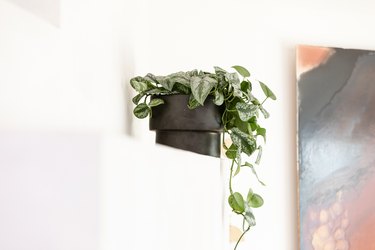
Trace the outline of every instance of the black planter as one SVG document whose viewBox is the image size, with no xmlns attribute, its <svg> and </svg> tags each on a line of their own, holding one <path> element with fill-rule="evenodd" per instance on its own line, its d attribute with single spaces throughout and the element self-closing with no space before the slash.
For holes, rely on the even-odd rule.
<svg viewBox="0 0 375 250">
<path fill-rule="evenodd" d="M 220 141 L 222 129 L 221 118 L 222 112 L 222 108 L 214 104 L 211 98 L 207 98 L 205 105 L 192 110 L 187 107 L 189 97 L 186 95 L 169 95 L 165 96 L 158 96 L 154 98 L 160 98 L 164 100 L 165 104 L 152 108 L 152 116 L 149 124 L 150 130 L 156 130 L 156 143 L 165 145 L 202 154 L 216 157 L 220 157 L 220 153 L 221 145 Z"/>
</svg>

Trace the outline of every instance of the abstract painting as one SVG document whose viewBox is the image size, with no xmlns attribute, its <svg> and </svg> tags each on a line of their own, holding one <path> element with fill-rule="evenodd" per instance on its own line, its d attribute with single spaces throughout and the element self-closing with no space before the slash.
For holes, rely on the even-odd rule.
<svg viewBox="0 0 375 250">
<path fill-rule="evenodd" d="M 306 46 L 297 46 L 298 127 L 299 212 L 299 245 L 301 250 L 375 250 L 375 51 Z"/>
</svg>

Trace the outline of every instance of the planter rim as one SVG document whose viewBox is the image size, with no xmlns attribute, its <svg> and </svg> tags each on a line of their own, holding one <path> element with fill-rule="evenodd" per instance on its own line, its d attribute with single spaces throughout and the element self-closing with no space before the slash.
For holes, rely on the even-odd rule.
<svg viewBox="0 0 375 250">
<path fill-rule="evenodd" d="M 179 94 L 173 94 L 169 95 L 156 95 L 151 97 L 163 99 L 165 103 L 161 105 L 152 108 L 152 115 L 149 121 L 150 130 L 156 130 L 156 143 L 162 144 L 176 148 L 214 157 L 220 157 L 221 146 L 220 141 L 223 129 L 221 121 L 222 113 L 222 107 L 215 105 L 212 101 L 213 97 L 209 96 L 206 100 L 204 105 L 200 106 L 195 109 L 189 109 L 187 105 L 189 99 L 189 95 Z"/>
<path fill-rule="evenodd" d="M 149 121 L 149 126 L 150 130 L 174 130 L 197 131 L 205 131 L 222 132 L 223 129 L 221 121 L 222 111 L 223 113 L 222 106 L 215 105 L 212 101 L 213 97 L 211 96 L 206 100 L 204 105 L 191 110 L 187 106 L 189 98 L 189 95 L 177 94 L 171 95 L 160 95 L 153 97 L 163 99 L 165 103 L 161 105 L 152 108 L 152 116 Z"/>
</svg>

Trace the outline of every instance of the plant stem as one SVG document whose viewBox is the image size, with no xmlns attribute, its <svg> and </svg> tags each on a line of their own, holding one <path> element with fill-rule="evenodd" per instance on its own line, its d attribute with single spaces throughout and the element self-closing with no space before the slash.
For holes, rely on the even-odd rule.
<svg viewBox="0 0 375 250">
<path fill-rule="evenodd" d="M 228 101 L 231 102 L 236 98 L 236 97 L 237 96 L 232 96 L 232 98 Z"/>
<path fill-rule="evenodd" d="M 266 97 L 261 104 L 261 105 L 265 104 L 263 103 L 269 98 L 267 97 Z"/>
<path fill-rule="evenodd" d="M 233 169 L 235 161 L 235 159 L 233 159 L 232 162 L 230 170 L 230 174 L 229 185 L 230 194 L 233 194 L 232 185 L 232 181 Z"/>
<path fill-rule="evenodd" d="M 225 131 L 222 135 L 222 144 L 225 149 L 227 148 L 226 144 L 225 143 Z"/>
<path fill-rule="evenodd" d="M 250 230 L 251 226 L 249 226 L 242 234 L 238 240 L 235 246 L 234 250 L 236 250 L 239 243 L 245 234 Z"/>
<path fill-rule="evenodd" d="M 222 122 L 222 123 L 224 127 L 224 129 L 226 125 L 226 121 L 225 117 L 226 119 L 226 114 L 227 110 L 225 109 L 221 118 Z M 225 134 L 226 130 L 227 129 L 225 129 L 223 134 Z M 225 105 L 227 105 L 226 102 Z"/>
<path fill-rule="evenodd" d="M 229 94 L 224 100 L 226 101 L 232 97 L 233 95 L 234 94 L 230 93 Z"/>
</svg>

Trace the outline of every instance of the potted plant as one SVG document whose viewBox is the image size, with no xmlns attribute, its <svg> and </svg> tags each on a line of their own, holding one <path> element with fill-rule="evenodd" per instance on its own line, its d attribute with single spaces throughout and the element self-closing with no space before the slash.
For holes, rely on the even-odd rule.
<svg viewBox="0 0 375 250">
<path fill-rule="evenodd" d="M 185 150 L 216 157 L 220 157 L 221 149 L 220 140 L 223 129 L 221 119 L 223 111 L 223 105 L 219 106 L 213 103 L 212 97 L 208 97 L 205 101 L 203 106 L 200 106 L 193 109 L 189 109 L 189 95 L 183 94 L 175 94 L 171 95 L 167 95 L 151 96 L 151 102 L 156 99 L 160 99 L 164 104 L 152 108 L 152 115 L 149 121 L 150 130 L 156 130 L 156 143 L 162 144 Z"/>
<path fill-rule="evenodd" d="M 228 202 L 233 212 L 237 214 L 243 218 L 243 232 L 235 246 L 235 250 L 242 237 L 256 224 L 252 208 L 257 208 L 263 206 L 263 198 L 250 188 L 245 196 L 233 189 L 233 178 L 240 173 L 241 168 L 248 167 L 260 183 L 264 185 L 258 178 L 255 168 L 260 162 L 262 151 L 261 144 L 266 142 L 266 129 L 261 126 L 258 121 L 261 113 L 264 118 L 269 118 L 269 114 L 262 105 L 269 99 L 277 100 L 275 94 L 263 83 L 258 81 L 265 97 L 261 102 L 253 94 L 253 81 L 250 81 L 250 74 L 248 70 L 240 65 L 231 67 L 236 71 L 231 73 L 219 67 L 214 67 L 214 73 L 195 70 L 186 72 L 179 72 L 164 76 L 156 76 L 148 73 L 144 78 L 139 76 L 131 79 L 130 83 L 137 93 L 132 101 L 136 105 L 133 112 L 136 117 L 143 118 L 150 116 L 150 129 L 157 129 L 161 122 L 151 120 L 157 116 L 163 116 L 162 104 L 168 105 L 169 101 L 176 99 L 178 104 L 169 105 L 168 108 L 171 115 L 176 115 L 176 117 L 164 116 L 164 126 L 182 115 L 186 116 L 186 110 L 181 109 L 181 104 L 192 112 L 193 119 L 188 120 L 193 121 L 197 119 L 208 120 L 208 125 L 200 121 L 196 123 L 182 122 L 176 126 L 185 126 L 183 131 L 179 131 L 172 125 L 171 129 L 176 137 L 184 131 L 196 131 L 197 127 L 203 126 L 202 131 L 206 132 L 223 133 L 221 145 L 226 150 L 225 155 L 231 161 L 229 181 L 229 193 Z M 203 114 L 199 119 L 194 110 L 203 109 Z M 210 116 L 205 107 L 216 108 Z M 256 156 L 253 164 L 249 159 L 254 153 Z M 229 136 L 231 142 L 227 144 L 224 136 Z M 214 138 L 214 141 L 220 140 L 220 136 Z M 218 113 L 221 119 L 216 119 Z M 173 112 L 174 108 L 179 112 Z"/>
</svg>

